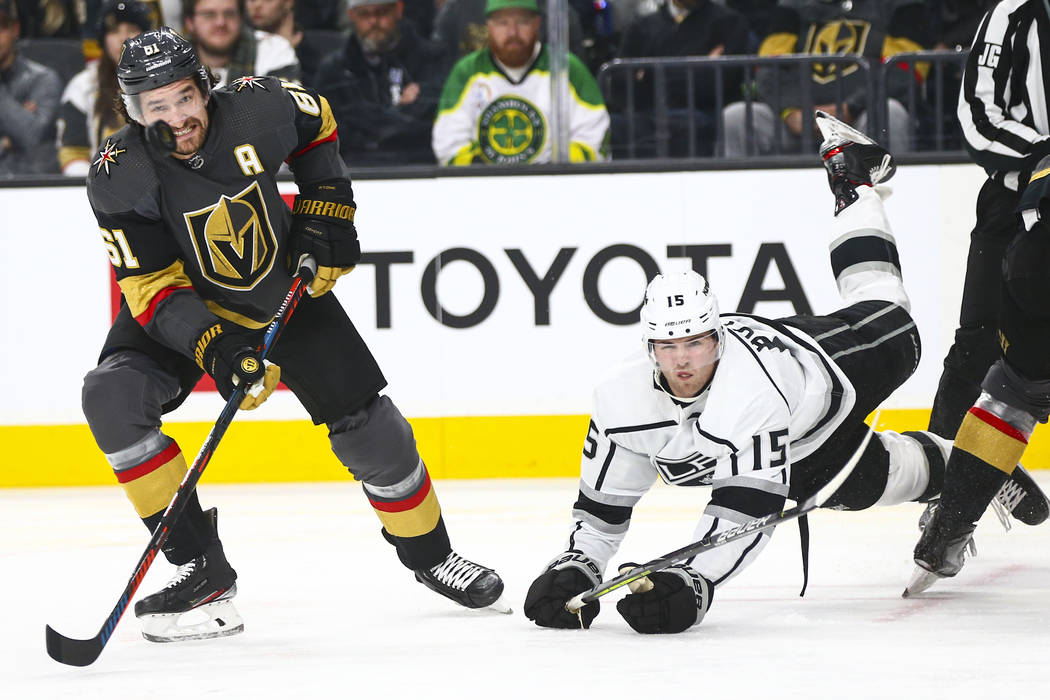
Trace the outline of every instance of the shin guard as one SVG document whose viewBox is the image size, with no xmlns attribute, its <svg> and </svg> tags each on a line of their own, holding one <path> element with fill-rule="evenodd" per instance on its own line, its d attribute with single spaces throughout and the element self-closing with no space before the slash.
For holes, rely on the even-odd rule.
<svg viewBox="0 0 1050 700">
<path fill-rule="evenodd" d="M 118 480 L 145 526 L 153 532 L 189 468 L 177 442 L 157 431 L 129 448 L 106 455 Z M 205 546 L 198 534 L 207 530 L 204 514 L 194 491 L 162 549 L 171 564 L 181 565 L 198 556 Z"/>
<path fill-rule="evenodd" d="M 440 505 L 426 468 L 420 460 L 415 472 L 397 484 L 383 487 L 365 484 L 364 488 L 369 501 L 383 525 L 383 534 L 386 540 L 395 546 L 400 560 L 408 568 L 414 570 L 429 568 L 441 562 L 452 550 L 441 514 Z"/>
<path fill-rule="evenodd" d="M 972 523 L 978 520 L 1002 485 L 1012 473 L 1024 452 L 1035 423 L 1032 417 L 993 399 L 986 394 L 982 395 L 964 418 L 955 439 L 954 446 L 947 464 L 944 488 L 940 506 Z"/>
</svg>

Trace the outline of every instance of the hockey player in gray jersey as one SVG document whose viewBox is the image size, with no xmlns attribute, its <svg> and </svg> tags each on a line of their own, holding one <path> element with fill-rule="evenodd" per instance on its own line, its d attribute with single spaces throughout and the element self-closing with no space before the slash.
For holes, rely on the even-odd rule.
<svg viewBox="0 0 1050 700">
<path fill-rule="evenodd" d="M 162 431 L 162 416 L 179 405 L 206 371 L 226 398 L 241 381 L 254 387 L 239 407 L 248 410 L 264 402 L 281 378 L 317 423 L 326 425 L 334 456 L 358 479 L 382 526 L 382 534 L 420 583 L 468 608 L 498 606 L 503 584 L 496 572 L 453 553 L 434 487 L 416 448 L 411 426 L 382 391 L 387 383 L 374 357 L 330 289 L 360 260 L 352 184 L 339 154 L 337 126 L 325 98 L 313 90 L 269 77 L 245 77 L 216 90 L 190 43 L 166 27 L 126 40 L 117 69 L 127 124 L 104 142 L 88 175 L 88 196 L 125 302 L 110 331 L 97 366 L 84 377 L 83 406 L 92 434 L 145 525 L 153 532 L 188 470 L 180 445 Z M 165 556 L 179 569 L 166 588 L 135 603 L 148 640 L 167 641 L 228 635 L 244 627 L 232 603 L 237 578 L 218 536 L 215 510 L 204 511 L 194 491 L 164 545 Z M 319 270 L 264 366 L 258 351 L 262 334 L 291 283 L 291 265 L 306 253 L 316 259 Z M 275 175 L 287 161 L 300 190 L 292 210 L 282 201 Z"/>
<path fill-rule="evenodd" d="M 592 418 L 584 445 L 579 492 L 566 551 L 554 558 L 529 588 L 524 607 L 526 615 L 542 627 L 588 627 L 600 609 L 597 601 L 581 609 L 579 619 L 565 610 L 565 601 L 599 583 L 630 525 L 632 508 L 657 478 L 677 486 L 712 485 L 711 497 L 696 527 L 694 539 L 713 535 L 753 519 L 782 510 L 786 499 L 799 500 L 819 490 L 852 455 L 869 431 L 863 419 L 911 375 L 920 359 L 919 338 L 903 283 L 896 246 L 877 186 L 894 175 L 893 157 L 869 138 L 819 111 L 816 119 L 825 138 L 821 154 L 836 201 L 830 248 L 832 267 L 845 307 L 829 315 L 769 319 L 740 313 L 721 313 L 706 280 L 693 271 L 659 275 L 648 284 L 640 318 L 646 353 L 620 368 L 595 388 Z M 773 533 L 769 530 L 720 546 L 652 575 L 616 606 L 631 627 L 642 633 L 678 633 L 702 621 L 715 592 L 758 556 Z M 869 442 L 856 469 L 832 498 L 831 506 L 846 510 L 927 500 L 939 494 L 950 443 L 930 433 L 881 431 Z M 1037 489 L 1021 470 L 1013 472 L 1022 489 Z M 1035 498 L 1015 505 L 1029 507 Z"/>
</svg>

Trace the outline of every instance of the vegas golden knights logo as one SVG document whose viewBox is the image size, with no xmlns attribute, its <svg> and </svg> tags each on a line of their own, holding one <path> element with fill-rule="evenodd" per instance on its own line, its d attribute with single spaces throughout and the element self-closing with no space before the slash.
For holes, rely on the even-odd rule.
<svg viewBox="0 0 1050 700">
<path fill-rule="evenodd" d="M 202 274 L 210 281 L 222 287 L 238 290 L 249 290 L 271 270 L 276 257 L 277 241 L 269 220 L 264 199 L 257 181 L 232 197 L 222 195 L 216 204 L 184 215 Z"/>
<path fill-rule="evenodd" d="M 855 19 L 833 20 L 819 27 L 811 26 L 807 39 L 804 53 L 833 56 L 862 56 L 868 40 L 871 26 L 867 21 Z M 813 63 L 813 80 L 820 84 L 826 84 L 857 71 L 858 67 L 855 63 Z"/>
</svg>

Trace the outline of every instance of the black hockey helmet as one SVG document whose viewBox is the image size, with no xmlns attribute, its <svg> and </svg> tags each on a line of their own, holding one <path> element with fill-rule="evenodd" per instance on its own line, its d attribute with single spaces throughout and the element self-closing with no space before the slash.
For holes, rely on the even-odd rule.
<svg viewBox="0 0 1050 700">
<path fill-rule="evenodd" d="M 192 44 L 169 27 L 165 26 L 155 30 L 148 31 L 125 41 L 117 68 L 117 76 L 123 100 L 130 116 L 137 121 L 141 115 L 138 94 L 190 77 L 194 78 L 205 97 L 210 93 L 211 85 L 207 69 L 202 65 Z"/>
</svg>

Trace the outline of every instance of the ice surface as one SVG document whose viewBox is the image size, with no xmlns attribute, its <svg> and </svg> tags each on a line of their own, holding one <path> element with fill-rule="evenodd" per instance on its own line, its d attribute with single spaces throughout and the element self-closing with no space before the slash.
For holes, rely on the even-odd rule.
<svg viewBox="0 0 1050 700">
<path fill-rule="evenodd" d="M 505 579 L 513 617 L 463 610 L 418 585 L 379 536 L 379 523 L 356 483 L 231 486 L 206 484 L 200 491 L 205 507 L 217 505 L 227 555 L 239 573 L 237 605 L 245 620 L 246 633 L 225 639 L 160 645 L 144 641 L 130 609 L 96 664 L 80 669 L 58 665 L 45 654 L 45 622 L 67 636 L 92 637 L 115 602 L 148 538 L 119 488 L 0 490 L 0 589 L 6 609 L 0 642 L 0 696 L 7 698 L 287 698 L 569 698 L 677 696 L 751 698 L 763 693 L 790 698 L 973 698 L 1027 691 L 1040 698 L 1050 685 L 1050 525 L 1033 528 L 1018 523 L 1007 535 L 990 512 L 977 530 L 979 558 L 917 600 L 899 597 L 912 569 L 910 553 L 917 537 L 918 504 L 850 513 L 823 511 L 811 515 L 811 580 L 805 599 L 798 599 L 801 580 L 797 526 L 783 526 L 758 561 L 719 592 L 705 622 L 682 635 L 638 636 L 614 611 L 615 593 L 588 632 L 536 628 L 520 611 L 529 582 L 563 546 L 577 489 L 574 480 L 447 481 L 436 484 L 454 546 L 461 554 L 497 569 Z M 658 486 L 635 509 L 632 528 L 616 561 L 645 560 L 687 543 L 709 491 Z M 162 587 L 174 569 L 159 559 L 140 589 L 140 595 Z M 1035 474 L 1046 489 L 1050 474 Z"/>
</svg>

